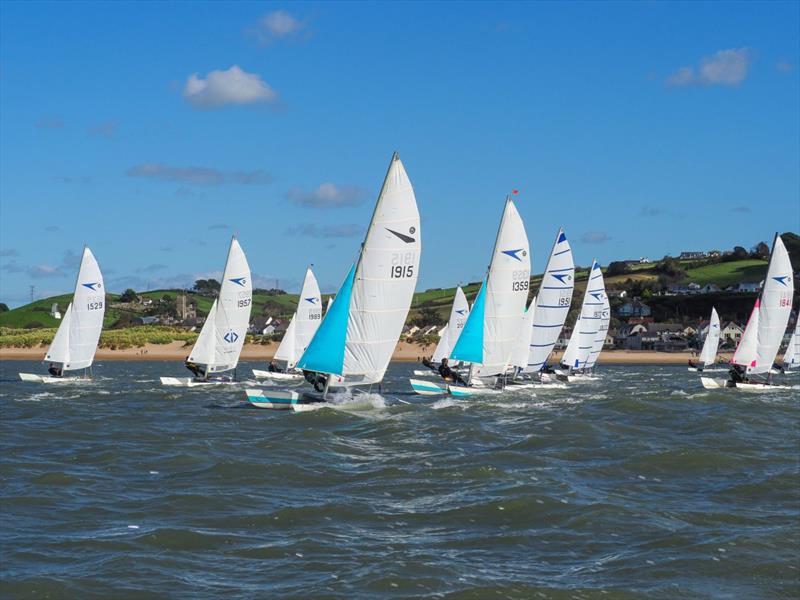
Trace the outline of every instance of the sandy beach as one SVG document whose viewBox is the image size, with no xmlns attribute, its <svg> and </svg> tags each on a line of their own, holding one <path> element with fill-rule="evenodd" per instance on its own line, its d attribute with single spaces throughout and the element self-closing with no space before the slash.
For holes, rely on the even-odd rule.
<svg viewBox="0 0 800 600">
<path fill-rule="evenodd" d="M 100 348 L 96 356 L 96 360 L 117 360 L 126 361 L 149 360 L 181 361 L 186 358 L 189 348 L 179 341 L 168 344 L 149 344 L 144 347 L 119 350 Z M 600 355 L 599 364 L 685 364 L 692 356 L 690 352 L 665 353 L 652 351 L 606 350 Z M 393 361 L 417 361 L 433 352 L 434 346 L 423 347 L 402 341 L 397 346 L 393 356 Z M 0 348 L 0 360 L 43 360 L 46 346 L 31 348 Z M 278 343 L 263 344 L 245 344 L 241 357 L 243 361 L 267 361 L 273 356 Z M 560 351 L 553 354 L 552 362 L 557 362 L 560 357 Z M 721 356 L 725 359 L 731 358 L 727 355 Z"/>
</svg>

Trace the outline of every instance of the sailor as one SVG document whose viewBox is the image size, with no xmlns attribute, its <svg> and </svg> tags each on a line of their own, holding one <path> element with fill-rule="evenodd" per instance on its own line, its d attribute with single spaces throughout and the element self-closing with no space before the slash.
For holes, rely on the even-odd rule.
<svg viewBox="0 0 800 600">
<path fill-rule="evenodd" d="M 468 385 L 466 381 L 456 372 L 452 370 L 449 366 L 447 358 L 442 358 L 441 364 L 438 369 L 438 372 L 443 379 L 448 382 L 453 382 L 458 383 L 462 385 Z"/>
<path fill-rule="evenodd" d="M 52 377 L 62 377 L 63 373 L 63 368 L 60 366 L 55 366 L 57 365 L 53 363 L 49 363 L 48 371 Z"/>
<path fill-rule="evenodd" d="M 194 376 L 199 379 L 204 377 L 204 373 L 201 367 L 195 363 L 189 360 L 190 356 L 186 356 L 185 365 L 187 369 L 191 371 Z"/>
<path fill-rule="evenodd" d="M 747 383 L 748 379 L 746 376 L 746 369 L 738 364 L 733 364 L 729 372 L 731 381 L 735 383 Z"/>
<path fill-rule="evenodd" d="M 430 359 L 426 357 L 422 357 L 422 364 L 427 367 L 435 370 L 435 366 L 434 365 Z"/>
<path fill-rule="evenodd" d="M 282 372 L 281 370 L 274 359 L 272 359 L 269 364 L 268 367 L 268 371 L 274 373 L 278 373 Z"/>
</svg>

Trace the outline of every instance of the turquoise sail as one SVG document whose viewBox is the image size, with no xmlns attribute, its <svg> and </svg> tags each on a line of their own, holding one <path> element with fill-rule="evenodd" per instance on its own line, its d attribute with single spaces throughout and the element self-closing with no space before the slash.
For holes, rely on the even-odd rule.
<svg viewBox="0 0 800 600">
<path fill-rule="evenodd" d="M 485 279 L 480 289 L 468 318 L 454 348 L 450 354 L 450 359 L 473 363 L 482 364 L 483 359 L 484 326 L 486 281 Z"/>
<path fill-rule="evenodd" d="M 354 263 L 345 280 L 335 296 L 335 300 L 316 332 L 305 352 L 301 357 L 296 366 L 301 369 L 323 373 L 341 375 L 343 370 L 346 338 L 349 316 L 349 309 L 356 268 Z"/>
</svg>

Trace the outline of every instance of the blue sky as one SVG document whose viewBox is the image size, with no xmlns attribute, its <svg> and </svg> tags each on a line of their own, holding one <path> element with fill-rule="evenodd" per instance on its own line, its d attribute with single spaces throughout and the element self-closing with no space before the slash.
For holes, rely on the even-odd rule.
<svg viewBox="0 0 800 600">
<path fill-rule="evenodd" d="M 259 284 L 297 290 L 307 263 L 313 263 L 324 291 L 334 291 L 355 254 L 393 150 L 399 151 L 415 188 L 422 217 L 423 257 L 419 289 L 477 280 L 485 268 L 506 194 L 516 187 L 532 248 L 534 270 L 541 270 L 558 227 L 564 225 L 579 264 L 702 249 L 750 246 L 780 230 L 800 230 L 800 4 L 796 3 L 342 3 L 3 3 L 0 10 L 0 300 L 14 306 L 27 302 L 30 284 L 40 296 L 71 291 L 76 259 L 84 242 L 95 251 L 111 291 L 181 285 L 221 271 L 230 234 L 237 233 Z"/>
</svg>

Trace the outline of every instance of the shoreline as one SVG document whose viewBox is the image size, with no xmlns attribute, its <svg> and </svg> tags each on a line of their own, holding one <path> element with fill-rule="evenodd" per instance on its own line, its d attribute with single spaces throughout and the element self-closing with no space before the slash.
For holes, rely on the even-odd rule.
<svg viewBox="0 0 800 600">
<path fill-rule="evenodd" d="M 190 349 L 179 341 L 166 344 L 148 344 L 144 347 L 115 350 L 104 348 L 98 349 L 95 359 L 99 361 L 184 361 Z M 696 358 L 689 351 L 671 353 L 646 350 L 604 350 L 599 357 L 598 364 L 613 365 L 632 365 L 636 364 L 663 365 L 687 364 L 688 359 Z M 424 356 L 429 356 L 433 351 L 434 345 L 424 347 L 406 342 L 399 342 L 392 357 L 392 362 L 417 362 Z M 0 348 L 0 361 L 44 361 L 46 346 L 30 348 Z M 260 361 L 269 362 L 277 348 L 278 343 L 262 344 L 245 344 L 241 356 L 241 361 L 246 362 Z M 562 352 L 555 352 L 551 358 L 551 363 L 557 363 Z M 730 359 L 730 352 L 719 356 L 724 359 Z"/>
</svg>

